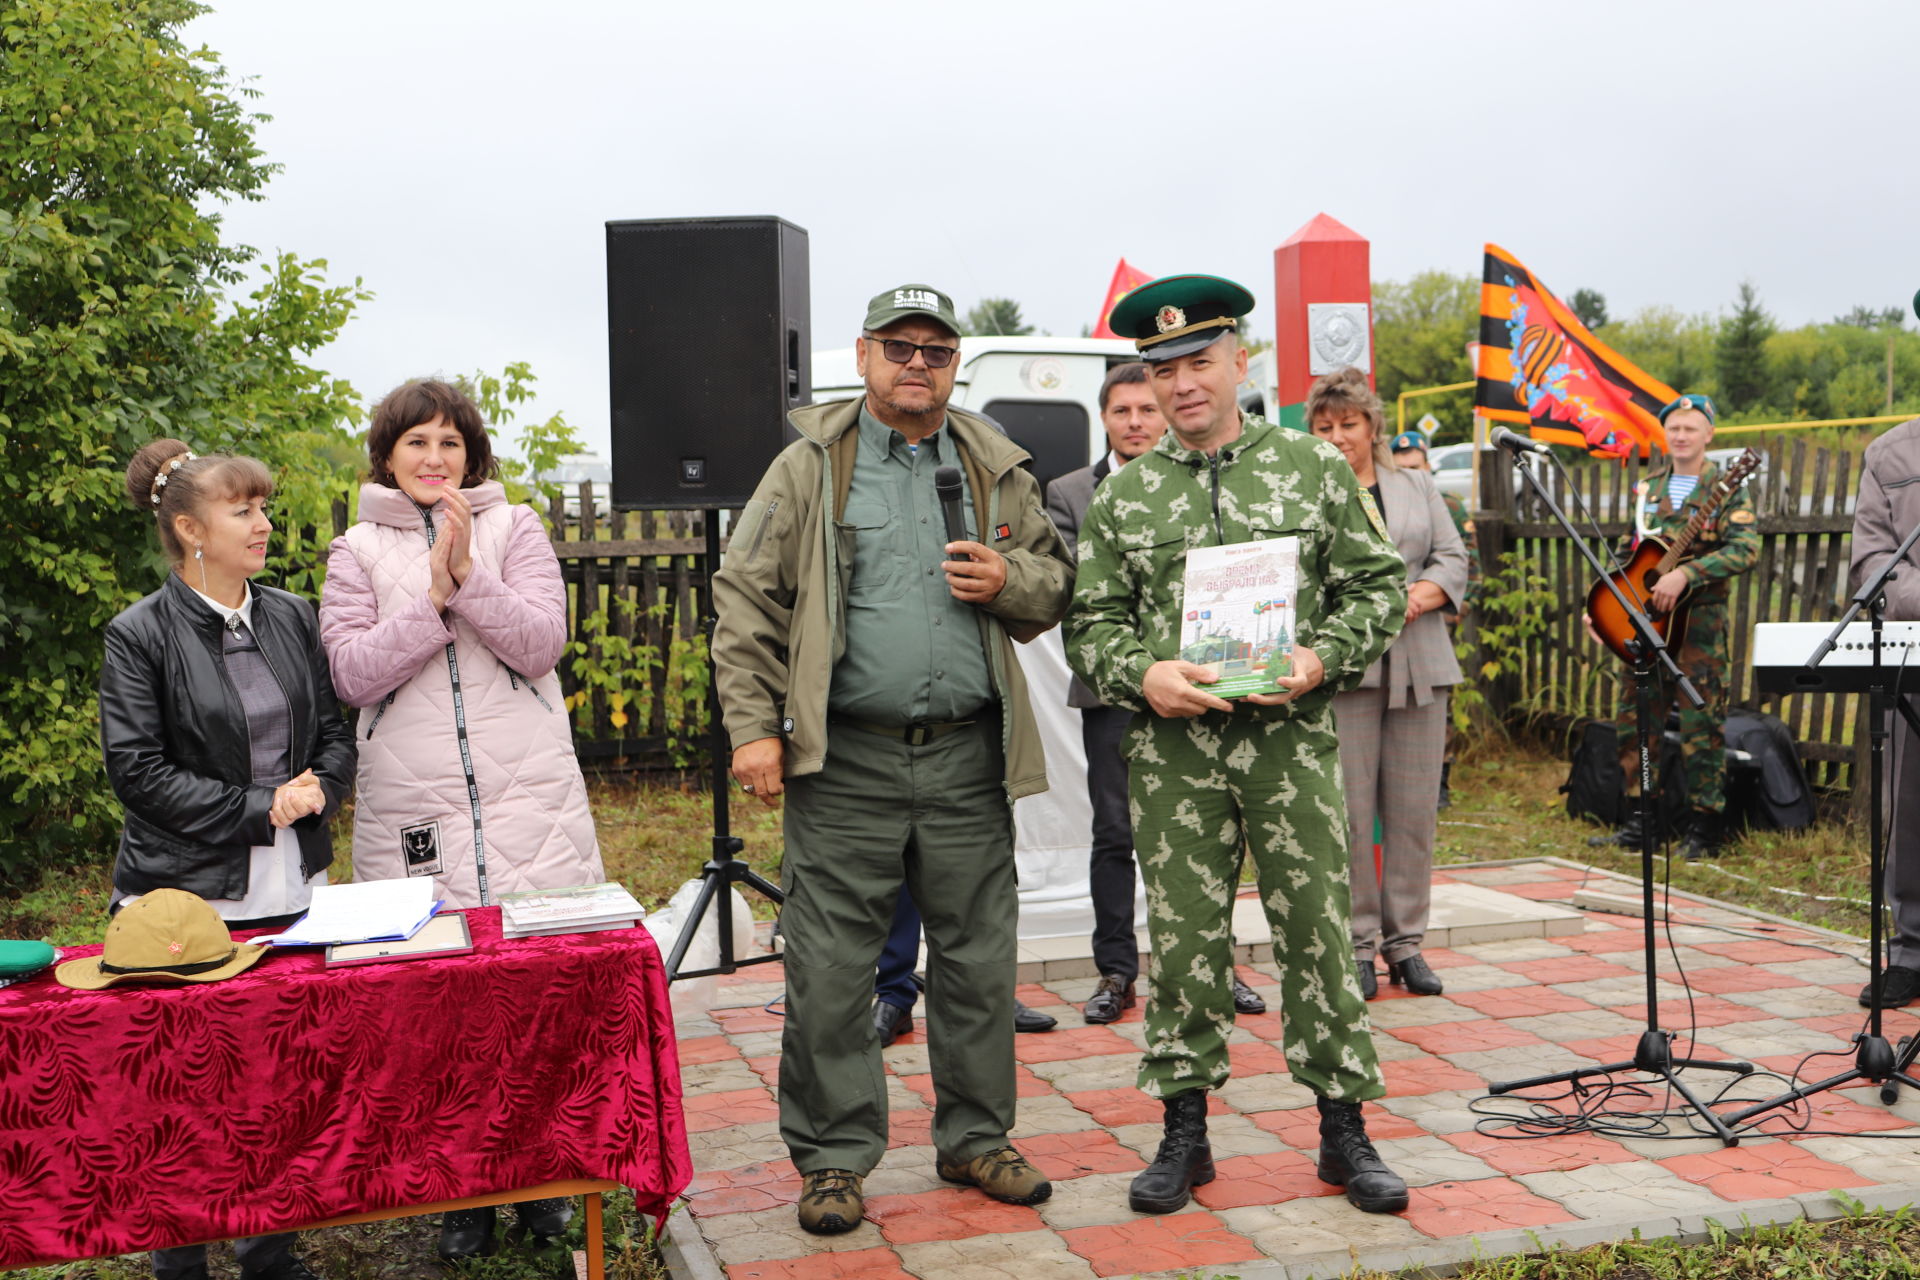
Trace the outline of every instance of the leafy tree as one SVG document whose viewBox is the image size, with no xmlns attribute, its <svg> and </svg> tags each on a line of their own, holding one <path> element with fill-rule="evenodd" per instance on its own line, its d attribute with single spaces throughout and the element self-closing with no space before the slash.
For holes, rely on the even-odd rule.
<svg viewBox="0 0 1920 1280">
<path fill-rule="evenodd" d="M 1389 428 L 1394 424 L 1393 405 L 1400 392 L 1467 381 L 1475 375 L 1467 360 L 1466 347 L 1478 334 L 1480 287 L 1478 276 L 1427 270 L 1404 282 L 1376 281 L 1373 290 L 1374 366 L 1376 389 L 1389 408 Z M 1419 413 L 1431 412 L 1445 425 L 1436 444 L 1466 439 L 1471 429 L 1473 391 L 1464 390 L 1411 401 Z"/>
<path fill-rule="evenodd" d="M 969 311 L 963 321 L 966 335 L 1017 336 L 1033 334 L 1034 327 L 1023 322 L 1019 304 L 1012 299 L 988 297 L 983 299 Z"/>
<path fill-rule="evenodd" d="M 1669 307 L 1649 307 L 1624 320 L 1610 322 L 1604 340 L 1613 349 L 1652 376 L 1680 391 L 1720 395 L 1720 390 L 1714 376 L 1717 329 L 1711 316 L 1702 315 L 1689 316 Z"/>
<path fill-rule="evenodd" d="M 1581 288 L 1572 293 L 1568 306 L 1590 331 L 1596 331 L 1610 323 L 1606 302 L 1603 294 L 1596 290 Z"/>
<path fill-rule="evenodd" d="M 1851 311 L 1835 319 L 1835 323 L 1864 329 L 1875 330 L 1885 328 L 1898 328 L 1904 325 L 1906 310 L 1900 307 L 1877 309 L 1857 304 Z"/>
<path fill-rule="evenodd" d="M 1738 302 L 1733 314 L 1720 321 L 1716 351 L 1716 365 L 1720 385 L 1731 410 L 1738 412 L 1761 409 L 1771 403 L 1769 392 L 1771 384 L 1766 358 L 1766 342 L 1777 331 L 1774 321 L 1760 304 L 1757 292 L 1751 281 L 1743 281 L 1739 289 Z"/>
<path fill-rule="evenodd" d="M 278 475 L 276 554 L 264 577 L 300 591 L 314 589 L 331 505 L 357 452 L 348 426 L 358 412 L 352 389 L 304 362 L 334 337 L 365 293 L 325 282 L 324 263 L 285 255 L 261 264 L 252 248 L 221 243 L 220 203 L 258 197 L 273 171 L 253 141 L 257 117 L 211 53 L 183 45 L 178 30 L 204 8 L 192 0 L 0 0 L 0 444 L 11 492 L 0 537 L 0 878 L 52 853 L 100 857 L 119 815 L 99 765 L 94 687 L 104 623 L 161 580 L 151 518 L 129 508 L 122 488 L 126 460 L 150 438 L 177 435 L 199 452 L 236 451 L 263 459 Z M 244 299 L 229 298 L 251 265 L 265 271 Z"/>
</svg>

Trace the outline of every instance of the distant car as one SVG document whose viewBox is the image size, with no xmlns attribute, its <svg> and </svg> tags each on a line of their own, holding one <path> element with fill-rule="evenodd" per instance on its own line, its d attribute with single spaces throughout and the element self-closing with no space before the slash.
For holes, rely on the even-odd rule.
<svg viewBox="0 0 1920 1280">
<path fill-rule="evenodd" d="M 1438 446 L 1430 449 L 1428 456 L 1437 487 L 1444 493 L 1452 493 L 1465 502 L 1472 502 L 1474 447 L 1470 442 Z"/>
</svg>

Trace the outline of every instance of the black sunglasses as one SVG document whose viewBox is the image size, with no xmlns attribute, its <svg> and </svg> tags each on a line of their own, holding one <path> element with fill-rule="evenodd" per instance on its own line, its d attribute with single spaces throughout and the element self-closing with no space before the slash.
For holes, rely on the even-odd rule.
<svg viewBox="0 0 1920 1280">
<path fill-rule="evenodd" d="M 897 364 L 908 364 L 916 351 L 921 353 L 928 369 L 941 369 L 951 364 L 958 352 L 956 347 L 934 344 L 916 344 L 904 340 L 876 338 L 868 339 L 879 344 L 887 360 Z"/>
</svg>

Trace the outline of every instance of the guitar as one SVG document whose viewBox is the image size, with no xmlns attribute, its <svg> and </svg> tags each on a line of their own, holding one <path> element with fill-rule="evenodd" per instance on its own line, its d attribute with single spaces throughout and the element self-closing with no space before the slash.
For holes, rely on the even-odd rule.
<svg viewBox="0 0 1920 1280">
<path fill-rule="evenodd" d="M 1696 514 L 1671 542 L 1651 536 L 1642 539 L 1624 569 L 1608 577 L 1635 606 L 1647 614 L 1657 635 L 1673 650 L 1685 642 L 1689 592 L 1684 593 L 1671 613 L 1657 613 L 1649 602 L 1657 580 L 1684 562 L 1698 537 L 1723 504 L 1762 463 L 1762 454 L 1748 448 L 1715 482 Z M 1624 661 L 1633 661 L 1627 646 L 1637 636 L 1627 615 L 1603 580 L 1594 583 L 1587 598 L 1587 612 L 1603 644 Z"/>
</svg>

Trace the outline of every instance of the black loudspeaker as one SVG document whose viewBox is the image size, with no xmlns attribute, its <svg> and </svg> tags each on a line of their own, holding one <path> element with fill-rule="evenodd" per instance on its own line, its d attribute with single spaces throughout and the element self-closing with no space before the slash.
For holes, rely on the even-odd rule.
<svg viewBox="0 0 1920 1280">
<path fill-rule="evenodd" d="M 607 248 L 613 505 L 630 509 L 722 509 L 742 506 L 750 497 L 767 467 L 792 435 L 784 415 L 811 400 L 807 232 L 781 218 L 746 217 L 619 221 L 607 222 Z"/>
</svg>

